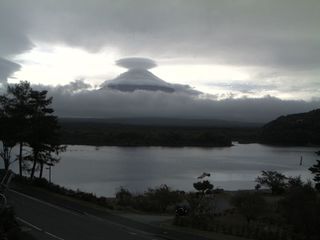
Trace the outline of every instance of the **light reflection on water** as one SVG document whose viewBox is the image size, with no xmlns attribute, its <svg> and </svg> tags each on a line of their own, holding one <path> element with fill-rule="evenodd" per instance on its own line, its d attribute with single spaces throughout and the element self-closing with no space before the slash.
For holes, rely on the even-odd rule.
<svg viewBox="0 0 320 240">
<path fill-rule="evenodd" d="M 54 182 L 70 188 L 93 192 L 98 195 L 113 196 L 115 192 L 121 185 L 135 192 L 142 192 L 148 188 L 166 184 L 174 189 L 187 190 L 192 190 L 192 185 L 203 171 L 213 173 L 209 180 L 217 187 L 221 187 L 228 190 L 243 189 L 252 189 L 255 184 L 254 180 L 259 174 L 261 170 L 276 170 L 284 173 L 289 176 L 300 176 L 305 180 L 313 178 L 307 169 L 316 162 L 317 157 L 314 152 L 320 149 L 309 147 L 274 147 L 257 144 L 237 144 L 233 147 L 219 148 L 209 148 L 187 147 L 180 148 L 160 147 L 107 147 L 81 146 L 69 146 L 66 152 L 61 154 L 61 162 L 52 169 L 52 178 Z M 303 165 L 299 166 L 301 155 L 303 159 Z"/>
</svg>

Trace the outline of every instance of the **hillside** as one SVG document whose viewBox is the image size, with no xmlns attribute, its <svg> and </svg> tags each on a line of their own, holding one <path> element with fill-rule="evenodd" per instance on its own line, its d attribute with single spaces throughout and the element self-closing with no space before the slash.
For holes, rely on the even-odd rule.
<svg viewBox="0 0 320 240">
<path fill-rule="evenodd" d="M 293 114 L 285 116 L 282 116 L 268 123 L 262 128 L 261 135 L 261 143 L 288 145 L 320 145 L 320 109 L 317 109 L 306 113 Z"/>
</svg>

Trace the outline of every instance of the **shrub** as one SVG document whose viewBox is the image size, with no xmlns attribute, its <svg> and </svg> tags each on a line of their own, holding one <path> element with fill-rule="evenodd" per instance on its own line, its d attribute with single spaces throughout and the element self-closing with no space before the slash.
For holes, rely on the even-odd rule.
<svg viewBox="0 0 320 240">
<path fill-rule="evenodd" d="M 241 191 L 241 192 L 236 193 L 231 200 L 232 203 L 241 214 L 246 217 L 247 223 L 260 217 L 265 213 L 266 207 L 266 202 L 263 197 L 259 194 L 254 192 Z"/>
<path fill-rule="evenodd" d="M 273 194 L 280 194 L 284 192 L 286 188 L 286 182 L 287 177 L 281 173 L 280 173 L 276 171 L 262 171 L 262 176 L 257 177 L 256 180 L 257 183 L 268 187 L 270 188 Z"/>
<path fill-rule="evenodd" d="M 280 200 L 279 205 L 282 216 L 286 219 L 287 223 L 292 226 L 295 233 L 305 235 L 307 239 L 313 239 L 310 237 L 320 237 L 319 223 L 320 221 L 320 201 L 319 197 L 317 193 L 310 183 L 307 183 L 302 186 L 289 189 L 287 193 L 285 194 L 284 199 Z"/>
<path fill-rule="evenodd" d="M 167 185 L 161 185 L 155 188 L 150 188 L 142 194 L 134 195 L 127 190 L 121 187 L 119 191 L 116 194 L 117 203 L 122 206 L 126 206 L 131 207 L 137 210 L 152 212 L 162 213 L 166 212 L 169 206 L 173 206 L 182 201 L 182 198 L 185 192 L 179 191 L 174 191 L 170 189 Z M 174 206 L 171 211 L 174 211 Z"/>
<path fill-rule="evenodd" d="M 116 197 L 117 203 L 118 204 L 121 206 L 129 206 L 132 202 L 132 194 L 126 189 L 121 186 L 119 191 L 116 193 Z"/>
</svg>

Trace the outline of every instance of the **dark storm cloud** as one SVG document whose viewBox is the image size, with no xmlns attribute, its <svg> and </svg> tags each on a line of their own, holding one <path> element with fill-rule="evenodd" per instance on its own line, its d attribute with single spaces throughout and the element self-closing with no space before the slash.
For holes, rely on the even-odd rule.
<svg viewBox="0 0 320 240">
<path fill-rule="evenodd" d="M 39 89 L 49 89 L 49 95 L 53 96 L 53 105 L 58 115 L 65 117 L 91 117 L 108 118 L 131 117 L 156 117 L 179 118 L 211 118 L 253 122 L 267 122 L 281 115 L 308 111 L 320 107 L 320 101 L 307 102 L 303 101 L 287 101 L 267 96 L 267 97 L 255 99 L 244 98 L 238 99 L 213 100 L 183 93 L 175 93 L 136 91 L 130 94 L 108 89 L 96 90 L 86 90 L 75 92 L 70 85 L 55 87 L 37 85 L 32 87 Z"/>
<path fill-rule="evenodd" d="M 33 46 L 31 41 L 29 39 L 29 34 L 32 34 L 30 26 L 33 24 L 28 20 L 28 13 L 27 7 L 24 11 L 24 7 L 28 1 L 9 1 L 5 0 L 0 2 L 0 56 L 5 58 L 10 57 L 28 50 Z"/>
<path fill-rule="evenodd" d="M 8 77 L 13 73 L 18 70 L 19 70 L 21 66 L 20 65 L 2 58 L 0 58 L 0 82 L 6 82 Z"/>
<path fill-rule="evenodd" d="M 320 2 L 316 0 L 299 1 L 295 0 L 280 0 L 262 1 L 248 0 L 236 1 L 228 0 L 224 1 L 206 0 L 164 0 L 160 1 L 140 0 L 131 1 L 127 0 L 108 1 L 104 0 L 83 1 L 77 0 L 56 1 L 48 0 L 2 0 L 0 10 L 1 22 L 0 29 L 6 33 L 6 39 L 2 40 L 8 48 L 2 47 L 8 51 L 16 53 L 30 47 L 29 37 L 34 40 L 55 43 L 64 43 L 74 46 L 78 46 L 94 51 L 106 46 L 113 46 L 119 49 L 122 55 L 145 55 L 153 57 L 186 57 L 198 59 L 204 61 L 246 65 L 269 65 L 274 67 L 293 68 L 316 68 L 320 63 L 320 33 L 317 26 L 320 21 Z"/>
</svg>

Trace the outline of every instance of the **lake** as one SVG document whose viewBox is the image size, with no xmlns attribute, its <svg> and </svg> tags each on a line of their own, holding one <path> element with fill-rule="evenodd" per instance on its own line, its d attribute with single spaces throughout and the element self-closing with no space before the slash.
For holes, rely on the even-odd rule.
<svg viewBox="0 0 320 240">
<path fill-rule="evenodd" d="M 184 147 L 180 148 L 162 147 L 105 147 L 83 146 L 68 146 L 67 151 L 61 154 L 61 162 L 52 169 L 52 180 L 56 183 L 74 189 L 78 189 L 106 196 L 114 196 L 115 192 L 122 186 L 134 192 L 142 192 L 148 188 L 166 184 L 174 189 L 185 190 L 193 190 L 192 185 L 203 172 L 211 173 L 210 181 L 216 186 L 227 190 L 246 189 L 253 189 L 256 183 L 254 181 L 259 174 L 261 170 L 277 170 L 289 176 L 300 176 L 305 180 L 313 178 L 307 169 L 316 162 L 317 157 L 315 153 L 320 148 L 310 147 L 276 147 L 257 144 L 236 144 L 231 147 L 214 148 Z M 298 164 L 302 155 L 303 161 L 302 167 Z M 45 176 L 48 177 L 48 170 L 45 170 Z"/>
<path fill-rule="evenodd" d="M 304 180 L 313 179 L 308 168 L 316 162 L 317 156 L 314 151 L 319 151 L 319 147 L 277 147 L 258 144 L 242 144 L 234 143 L 233 147 L 213 148 L 185 147 L 104 147 L 69 145 L 66 152 L 62 153 L 60 163 L 52 168 L 52 178 L 53 182 L 69 188 L 95 193 L 100 196 L 114 196 L 116 191 L 122 186 L 134 192 L 142 192 L 151 187 L 155 187 L 165 183 L 174 189 L 185 190 L 193 190 L 193 184 L 204 171 L 212 174 L 208 179 L 217 187 L 228 190 L 247 189 L 253 189 L 256 184 L 254 180 L 260 174 L 261 170 L 276 170 L 290 176 L 301 176 Z M 44 177 L 48 178 L 47 168 L 44 172 Z M 13 167 L 17 172 L 17 161 Z M 304 164 L 299 165 L 301 156 Z M 0 166 L 4 166 L 2 160 Z"/>
</svg>

